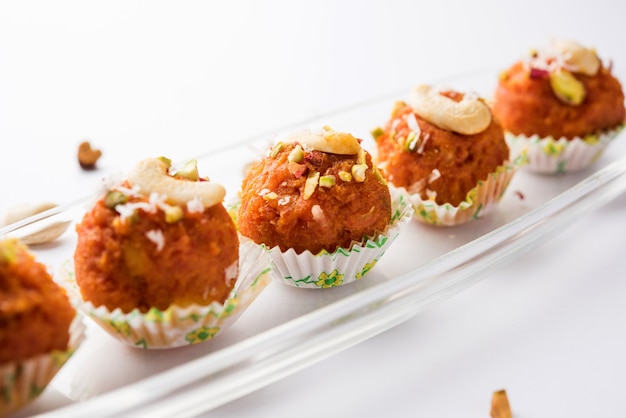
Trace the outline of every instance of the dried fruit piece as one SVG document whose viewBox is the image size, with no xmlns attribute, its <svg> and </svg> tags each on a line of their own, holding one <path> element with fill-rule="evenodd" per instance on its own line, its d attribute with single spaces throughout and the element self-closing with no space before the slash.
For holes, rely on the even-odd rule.
<svg viewBox="0 0 626 418">
<path fill-rule="evenodd" d="M 294 134 L 287 139 L 289 142 L 301 144 L 305 149 L 310 149 L 323 152 L 344 155 L 352 155 L 358 153 L 360 146 L 360 142 L 352 135 L 348 133 L 338 132 L 334 131 L 328 127 L 324 127 L 323 130 L 311 130 L 309 129 L 300 131 Z"/>
<path fill-rule="evenodd" d="M 155 158 L 148 158 L 138 163 L 128 174 L 128 181 L 133 186 L 137 186 L 142 193 L 148 195 L 153 192 L 162 195 L 167 196 L 171 203 L 179 205 L 184 205 L 191 200 L 198 199 L 206 209 L 223 201 L 226 191 L 222 185 L 208 181 L 192 181 L 177 179 L 169 175 L 167 166 L 162 160 Z"/>
<path fill-rule="evenodd" d="M 365 173 L 368 167 L 366 164 L 357 164 L 352 166 L 351 173 L 356 182 L 364 182 L 366 177 Z"/>
<path fill-rule="evenodd" d="M 340 171 L 338 174 L 341 180 L 347 182 L 353 181 L 352 180 L 352 174 L 346 171 Z"/>
<path fill-rule="evenodd" d="M 81 168 L 88 170 L 94 169 L 98 160 L 102 155 L 101 151 L 96 149 L 92 149 L 91 145 L 88 141 L 84 141 L 79 145 L 78 152 L 78 161 Z"/>
<path fill-rule="evenodd" d="M 562 54 L 565 60 L 565 64 L 569 66 L 572 71 L 590 76 L 595 76 L 601 67 L 600 61 L 595 50 L 583 46 L 575 41 L 567 40 L 555 40 L 554 45 Z"/>
<path fill-rule="evenodd" d="M 199 174 L 197 164 L 197 160 L 191 160 L 186 162 L 184 166 L 176 170 L 173 174 L 174 177 L 188 180 L 193 181 L 199 181 Z"/>
<path fill-rule="evenodd" d="M 511 418 L 512 415 L 506 391 L 503 389 L 497 391 L 493 393 L 491 403 L 490 417 L 494 418 Z"/>
<path fill-rule="evenodd" d="M 384 135 L 384 131 L 382 127 L 375 127 L 371 132 L 371 134 L 374 140 L 376 141 Z"/>
<path fill-rule="evenodd" d="M 419 138 L 415 132 L 411 131 L 408 136 L 404 143 L 404 149 L 407 151 L 411 152 L 416 151 Z"/>
<path fill-rule="evenodd" d="M 551 72 L 549 77 L 552 90 L 559 99 L 565 103 L 572 105 L 578 105 L 582 103 L 586 95 L 586 91 L 584 85 L 571 73 L 564 70 Z"/>
<path fill-rule="evenodd" d="M 473 135 L 484 131 L 490 125 L 492 116 L 489 107 L 481 100 L 477 96 L 470 94 L 463 95 L 461 100 L 458 102 L 440 93 L 440 91 L 428 85 L 421 84 L 412 89 L 410 99 L 410 104 L 414 111 L 424 119 L 443 129 L 447 129 L 465 135 Z"/>
<path fill-rule="evenodd" d="M 319 172 L 314 172 L 310 173 L 306 180 L 303 193 L 303 197 L 305 200 L 312 196 L 312 195 L 315 191 L 318 185 L 320 174 Z"/>
<path fill-rule="evenodd" d="M 299 163 L 303 161 L 304 157 L 304 152 L 302 148 L 299 144 L 297 144 L 290 153 L 288 157 L 288 161 L 296 163 Z"/>
<path fill-rule="evenodd" d="M 319 186 L 322 187 L 331 187 L 336 184 L 336 180 L 334 175 L 324 175 L 319 178 Z"/>
<path fill-rule="evenodd" d="M 269 155 L 271 158 L 275 158 L 282 149 L 284 148 L 285 144 L 282 142 L 277 142 L 272 148 Z"/>
<path fill-rule="evenodd" d="M 122 192 L 117 190 L 110 190 L 106 195 L 104 199 L 104 205 L 109 209 L 113 210 L 118 204 L 124 204 L 129 201 L 129 197 Z"/>
</svg>

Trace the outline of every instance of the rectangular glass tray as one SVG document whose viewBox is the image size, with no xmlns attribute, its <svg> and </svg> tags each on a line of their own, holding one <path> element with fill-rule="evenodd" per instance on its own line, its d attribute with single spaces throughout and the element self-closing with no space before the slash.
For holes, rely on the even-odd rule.
<svg viewBox="0 0 626 418">
<path fill-rule="evenodd" d="M 212 340 L 191 346 L 165 350 L 143 350 L 127 346 L 107 334 L 88 319 L 86 339 L 36 402 L 23 412 L 47 417 L 122 416 L 143 417 L 194 416 L 240 397 L 407 320 L 429 306 L 445 300 L 476 282 L 489 271 L 564 229 L 582 215 L 608 202 L 626 190 L 626 143 L 618 136 L 594 166 L 581 171 L 562 175 L 540 175 L 521 171 L 516 174 L 496 210 L 480 219 L 458 227 L 434 227 L 411 221 L 373 270 L 361 280 L 345 286 L 319 290 L 293 288 L 273 281 L 232 326 L 222 331 Z M 198 159 L 200 173 L 227 187 L 227 202 L 235 197 L 246 165 L 264 151 L 277 131 L 211 152 L 189 157 Z M 363 146 L 370 151 L 376 148 L 369 131 L 385 122 L 396 100 L 406 99 L 409 88 L 302 122 L 299 126 L 331 125 L 335 130 L 350 132 L 364 140 Z M 60 220 L 79 221 L 91 201 L 89 196 L 1 229 L 0 235 L 21 236 Z M 57 242 L 31 248 L 38 259 L 55 269 L 72 257 L 76 239 L 73 225 Z M 460 90 L 475 91 L 489 99 L 497 78 L 497 70 L 481 70 L 473 74 L 455 77 L 440 83 Z M 284 127 L 282 131 L 293 129 L 295 125 Z"/>
</svg>

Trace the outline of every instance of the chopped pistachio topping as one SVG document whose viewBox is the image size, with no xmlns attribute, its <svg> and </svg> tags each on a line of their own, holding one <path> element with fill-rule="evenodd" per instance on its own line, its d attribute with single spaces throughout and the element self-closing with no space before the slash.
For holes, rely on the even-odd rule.
<svg viewBox="0 0 626 418">
<path fill-rule="evenodd" d="M 334 175 L 324 175 L 319 178 L 319 185 L 322 187 L 331 187 L 336 184 L 336 180 Z"/>
<path fill-rule="evenodd" d="M 384 135 L 384 130 L 380 127 L 375 127 L 371 132 L 371 134 L 374 140 L 377 141 Z"/>
<path fill-rule="evenodd" d="M 305 200 L 312 196 L 312 195 L 315 191 L 318 185 L 320 174 L 319 172 L 313 172 L 308 175 L 308 176 L 304 186 L 303 197 Z"/>
<path fill-rule="evenodd" d="M 352 165 L 351 173 L 356 182 L 364 182 L 366 177 L 365 173 L 368 167 L 366 164 L 357 164 L 353 166 Z"/>
<path fill-rule="evenodd" d="M 166 157 L 162 156 L 161 156 L 157 158 L 157 159 L 163 162 L 167 168 L 171 167 L 172 163 L 172 160 Z"/>
<path fill-rule="evenodd" d="M 118 190 L 110 190 L 106 195 L 104 199 L 104 205 L 109 209 L 114 209 L 118 205 L 128 203 L 129 197 L 122 192 Z"/>
<path fill-rule="evenodd" d="M 386 185 L 387 185 L 387 182 L 378 168 L 379 167 L 374 166 L 373 168 L 373 172 L 376 178 L 381 184 Z"/>
<path fill-rule="evenodd" d="M 585 85 L 577 79 L 573 74 L 562 69 L 561 71 L 551 72 L 549 77 L 551 87 L 556 96 L 562 101 L 567 104 L 574 105 L 578 105 L 582 103 L 586 95 Z"/>
<path fill-rule="evenodd" d="M 283 142 L 279 141 L 273 146 L 270 152 L 270 156 L 271 158 L 275 158 L 278 154 L 284 147 L 285 145 Z"/>
<path fill-rule="evenodd" d="M 344 171 L 340 171 L 338 174 L 340 179 L 345 182 L 349 182 L 352 181 L 352 177 L 351 173 Z"/>
<path fill-rule="evenodd" d="M 404 143 L 404 146 L 405 150 L 412 152 L 416 150 L 419 138 L 417 134 L 413 131 L 411 131 L 408 136 Z"/>
<path fill-rule="evenodd" d="M 192 181 L 198 181 L 200 176 L 198 171 L 197 164 L 197 160 L 193 159 L 185 163 L 186 164 L 182 168 L 175 170 L 173 174 L 174 176 Z"/>
<path fill-rule="evenodd" d="M 299 163 L 304 159 L 304 152 L 302 148 L 298 143 L 290 153 L 288 157 L 288 161 L 292 162 Z"/>
</svg>

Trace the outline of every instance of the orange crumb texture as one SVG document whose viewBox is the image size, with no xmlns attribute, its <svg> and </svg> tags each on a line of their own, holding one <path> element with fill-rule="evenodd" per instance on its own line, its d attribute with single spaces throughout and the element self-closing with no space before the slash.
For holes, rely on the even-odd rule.
<svg viewBox="0 0 626 418">
<path fill-rule="evenodd" d="M 306 250 L 316 254 L 323 250 L 333 252 L 339 247 L 348 248 L 353 241 L 361 242 L 364 236 L 375 236 L 389 225 L 391 214 L 391 202 L 389 190 L 381 175 L 374 167 L 370 154 L 366 152 L 365 162 L 367 166 L 364 181 L 357 181 L 340 173 L 350 173 L 357 160 L 357 155 L 341 155 L 306 149 L 301 163 L 289 161 L 288 157 L 294 148 L 295 144 L 287 144 L 277 154 L 260 160 L 249 169 L 242 183 L 241 204 L 238 214 L 238 223 L 241 233 L 258 243 L 271 247 L 278 246 L 283 252 L 291 248 L 300 254 Z M 305 197 L 305 185 L 310 174 L 318 172 L 322 176 L 332 176 L 335 183 L 329 187 L 318 185 L 310 196 Z"/>
<path fill-rule="evenodd" d="M 27 248 L 16 240 L 11 239 L 0 242 L 0 364 L 23 361 L 38 355 L 49 353 L 54 350 L 65 351 L 68 346 L 70 325 L 76 313 L 63 289 L 55 283 L 44 265 L 36 261 Z"/>
<path fill-rule="evenodd" d="M 573 75 L 585 86 L 586 96 L 580 105 L 570 105 L 558 99 L 551 87 L 549 77 L 530 77 L 530 68 L 520 61 L 504 71 L 500 76 L 494 97 L 493 112 L 500 121 L 504 129 L 518 135 L 522 134 L 529 136 L 536 134 L 542 137 L 566 138 L 571 139 L 618 127 L 625 119 L 624 95 L 621 84 L 606 67 L 602 66 L 596 75 L 590 76 L 577 73 Z"/>
<path fill-rule="evenodd" d="M 106 306 L 110 311 L 119 308 L 126 314 L 136 308 L 145 313 L 151 308 L 166 310 L 172 303 L 183 307 L 192 304 L 207 305 L 214 301 L 223 303 L 236 282 L 239 253 L 239 242 L 234 222 L 222 204 L 217 204 L 200 212 L 191 212 L 185 207 L 182 219 L 168 223 L 163 210 L 159 208 L 152 213 L 138 209 L 133 216 L 122 220 L 116 210 L 107 207 L 102 198 L 86 214 L 77 228 L 78 238 L 74 259 L 76 280 L 84 299 L 91 302 L 96 306 Z M 129 203 L 148 202 L 148 198 L 144 196 L 131 196 Z M 150 234 L 156 232 L 162 237 L 162 246 L 150 239 Z"/>
</svg>

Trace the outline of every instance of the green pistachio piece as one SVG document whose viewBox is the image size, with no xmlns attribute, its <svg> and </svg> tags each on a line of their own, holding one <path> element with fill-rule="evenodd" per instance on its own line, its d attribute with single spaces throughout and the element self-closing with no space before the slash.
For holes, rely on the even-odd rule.
<svg viewBox="0 0 626 418">
<path fill-rule="evenodd" d="M 292 162 L 299 163 L 304 159 L 304 152 L 302 148 L 298 143 L 290 153 L 288 157 L 288 161 Z"/>
<path fill-rule="evenodd" d="M 113 210 L 117 205 L 121 204 L 125 204 L 129 199 L 127 195 L 118 190 L 110 190 L 106 195 L 104 199 L 104 205 L 109 209 Z"/>
<path fill-rule="evenodd" d="M 556 96 L 565 103 L 571 105 L 578 105 L 582 103 L 586 95 L 586 91 L 584 85 L 571 73 L 567 71 L 561 70 L 559 71 L 551 72 L 549 78 L 551 87 Z"/>
<path fill-rule="evenodd" d="M 162 156 L 156 158 L 161 161 L 165 164 L 168 169 L 170 168 L 172 164 L 172 160 L 166 157 Z"/>
<path fill-rule="evenodd" d="M 183 167 L 175 171 L 174 176 L 192 181 L 198 181 L 200 177 L 197 166 L 197 160 L 193 159 L 185 163 Z"/>
<path fill-rule="evenodd" d="M 415 132 L 411 131 L 408 136 L 404 142 L 404 149 L 407 151 L 411 152 L 416 150 L 418 141 L 419 138 Z"/>
<path fill-rule="evenodd" d="M 334 175 L 324 175 L 319 178 L 319 186 L 328 188 L 333 186 L 336 184 L 336 180 Z"/>
<path fill-rule="evenodd" d="M 351 173 L 344 171 L 340 171 L 338 174 L 340 179 L 345 182 L 349 182 L 352 181 L 352 177 Z"/>
<path fill-rule="evenodd" d="M 384 135 L 384 131 L 381 127 L 377 127 L 371 131 L 371 134 L 373 138 L 376 142 Z"/>
<path fill-rule="evenodd" d="M 270 156 L 271 158 L 275 158 L 278 154 L 284 147 L 285 145 L 284 143 L 279 141 L 273 146 L 270 152 Z"/>
<path fill-rule="evenodd" d="M 378 168 L 379 167 L 374 166 L 373 171 L 374 174 L 376 178 L 381 184 L 386 185 L 387 185 L 387 182 Z"/>
<path fill-rule="evenodd" d="M 319 172 L 313 172 L 309 174 L 305 183 L 303 194 L 303 197 L 306 201 L 306 199 L 310 198 L 315 191 L 318 185 L 320 174 Z"/>
</svg>

